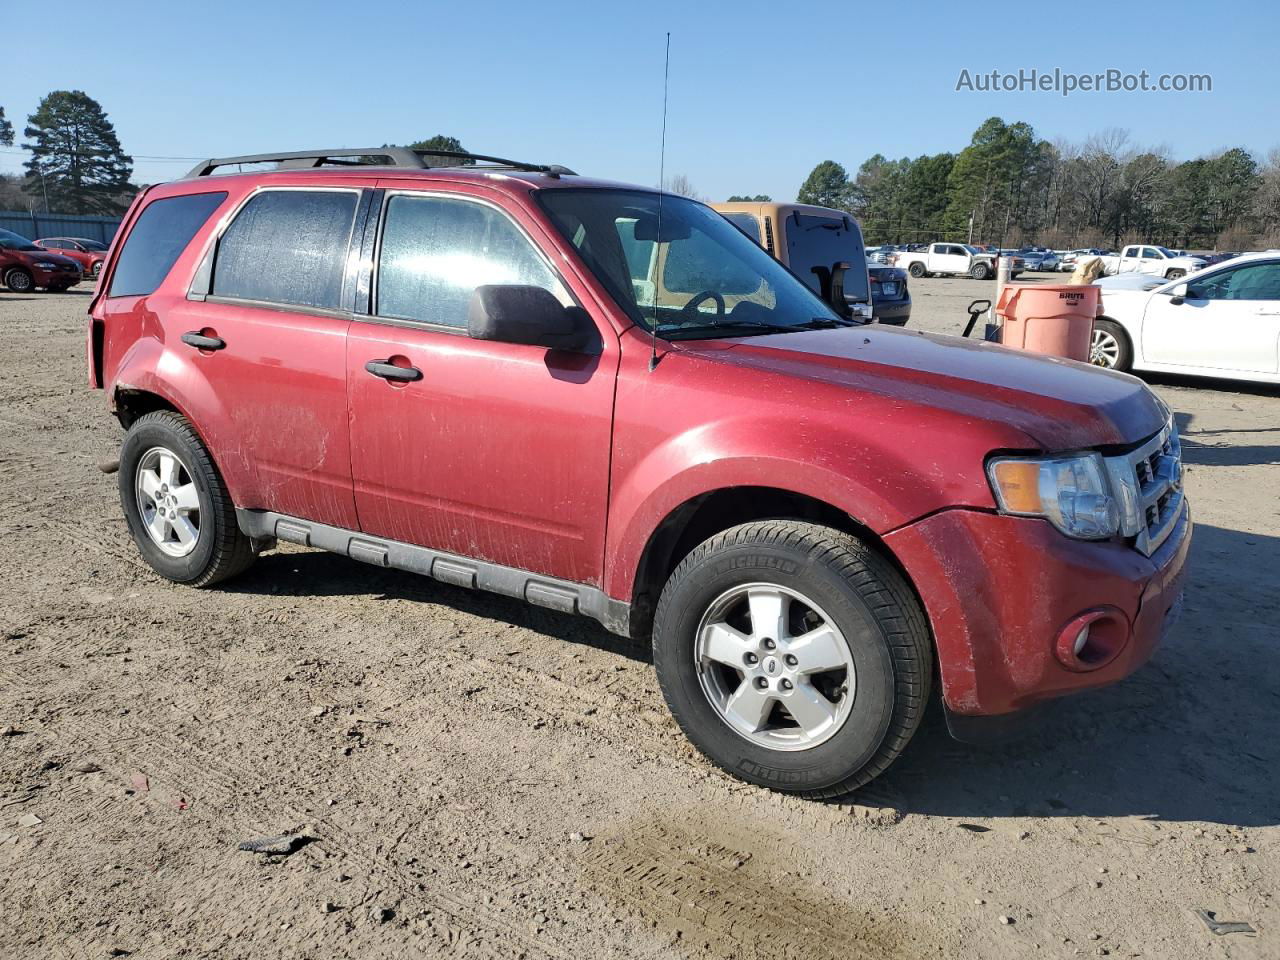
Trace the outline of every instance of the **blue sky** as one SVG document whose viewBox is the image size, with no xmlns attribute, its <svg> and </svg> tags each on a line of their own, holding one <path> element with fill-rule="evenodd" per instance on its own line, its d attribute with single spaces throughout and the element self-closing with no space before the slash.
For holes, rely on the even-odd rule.
<svg viewBox="0 0 1280 960">
<path fill-rule="evenodd" d="M 835 158 L 852 171 L 874 152 L 892 157 L 961 149 L 981 120 L 993 115 L 1030 122 L 1043 137 L 1079 139 L 1109 127 L 1127 128 L 1136 144 L 1166 146 L 1178 161 L 1240 144 L 1262 157 L 1280 144 L 1274 43 L 1280 32 L 1280 5 L 1259 2 L 1126 4 L 881 2 L 801 3 L 553 3 L 519 2 L 370 4 L 332 0 L 222 0 L 206 6 L 146 0 L 120 0 L 64 33 L 36 29 L 3 40 L 5 67 L 0 102 L 20 136 L 26 117 L 50 89 L 83 89 L 104 104 L 142 183 L 179 177 L 190 164 L 146 159 L 405 142 L 444 132 L 476 151 L 568 165 L 581 172 L 651 185 L 657 181 L 664 32 L 673 31 L 666 172 L 684 174 L 711 200 L 746 191 L 790 200 L 815 162 Z M 960 72 L 1044 70 L 1211 74 L 1212 93 L 956 93 Z M 18 172 L 23 158 L 14 147 L 0 153 L 0 172 Z"/>
</svg>

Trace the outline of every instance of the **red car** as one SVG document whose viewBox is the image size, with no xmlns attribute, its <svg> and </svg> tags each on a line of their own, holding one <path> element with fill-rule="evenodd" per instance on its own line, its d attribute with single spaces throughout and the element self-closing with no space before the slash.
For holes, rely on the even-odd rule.
<svg viewBox="0 0 1280 960">
<path fill-rule="evenodd" d="M 0 278 L 9 289 L 15 292 L 25 292 L 40 288 L 53 292 L 61 292 L 80 282 L 81 272 L 79 264 L 65 256 L 46 251 L 20 235 L 7 230 L 0 230 Z"/>
<path fill-rule="evenodd" d="M 381 148 L 209 160 L 179 182 L 150 187 L 132 203 L 89 310 L 88 374 L 125 430 L 117 472 L 123 513 L 139 552 L 163 578 L 203 588 L 240 573 L 280 539 L 594 618 L 614 632 L 651 639 L 660 688 L 683 731 L 717 765 L 753 783 L 812 797 L 836 796 L 861 786 L 886 768 L 916 731 L 935 684 L 958 736 L 1049 698 L 1117 682 L 1147 661 L 1177 612 L 1191 535 L 1177 432 L 1169 410 L 1140 380 L 1085 364 L 850 320 L 711 208 L 681 196 L 580 177 L 563 168 L 490 160 L 466 168 L 432 168 L 413 150 Z M 222 165 L 281 161 L 276 171 L 212 176 Z"/>
<path fill-rule="evenodd" d="M 79 263 L 83 274 L 91 278 L 96 278 L 106 257 L 108 246 L 95 240 L 80 238 L 55 237 L 34 240 L 35 245 L 67 257 Z"/>
</svg>

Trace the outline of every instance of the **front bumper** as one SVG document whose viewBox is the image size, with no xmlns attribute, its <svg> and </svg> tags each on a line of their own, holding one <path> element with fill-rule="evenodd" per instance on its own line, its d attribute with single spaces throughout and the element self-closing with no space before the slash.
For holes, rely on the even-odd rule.
<svg viewBox="0 0 1280 960">
<path fill-rule="evenodd" d="M 80 271 L 75 271 L 62 269 L 48 270 L 32 267 L 31 269 L 34 285 L 41 288 L 50 289 L 65 289 L 80 283 L 82 275 Z"/>
<path fill-rule="evenodd" d="M 1146 663 L 1177 614 L 1193 527 L 1185 503 L 1172 534 L 1150 558 L 1123 543 L 1074 541 L 1060 534 L 1044 521 L 962 509 L 943 511 L 885 536 L 885 543 L 904 566 L 920 594 L 935 637 L 945 706 L 961 716 L 994 716 L 1022 710 L 1044 700 L 1117 682 Z M 1082 615 L 1105 609 L 1114 620 L 1116 642 L 1106 658 L 1094 666 L 1069 668 L 1055 651 L 1061 634 Z"/>
</svg>

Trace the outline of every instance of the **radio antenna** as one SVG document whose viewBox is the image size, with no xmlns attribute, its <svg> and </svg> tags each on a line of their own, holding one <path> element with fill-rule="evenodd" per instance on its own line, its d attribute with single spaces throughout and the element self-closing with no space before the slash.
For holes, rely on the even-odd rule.
<svg viewBox="0 0 1280 960">
<path fill-rule="evenodd" d="M 648 371 L 652 372 L 658 364 L 656 327 L 658 323 L 658 293 L 661 277 L 657 270 L 660 263 L 659 257 L 662 243 L 663 196 L 665 189 L 665 136 L 666 132 L 669 78 L 670 30 L 666 34 L 663 97 L 662 126 L 660 153 L 660 168 L 657 216 L 657 238 L 655 242 L 655 278 L 651 322 L 651 354 Z"/>
</svg>

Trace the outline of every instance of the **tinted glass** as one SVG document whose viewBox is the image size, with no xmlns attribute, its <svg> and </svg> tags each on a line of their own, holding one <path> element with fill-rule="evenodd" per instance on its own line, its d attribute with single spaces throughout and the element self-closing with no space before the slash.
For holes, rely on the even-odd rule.
<svg viewBox="0 0 1280 960">
<path fill-rule="evenodd" d="M 108 297 L 143 295 L 149 295 L 159 286 L 194 235 L 226 198 L 225 192 L 186 195 L 154 200 L 140 214 L 117 258 Z"/>
<path fill-rule="evenodd" d="M 50 250 L 59 250 L 66 249 L 67 245 L 62 240 L 42 240 L 38 245 Z"/>
<path fill-rule="evenodd" d="M 1238 267 L 1219 272 L 1206 277 L 1188 282 L 1188 298 L 1195 299 L 1260 301 L 1265 300 L 1280 300 L 1280 263 L 1269 262 Z"/>
<path fill-rule="evenodd" d="M 722 215 L 741 230 L 753 241 L 760 242 L 760 229 L 758 219 L 752 214 L 741 212 L 729 212 Z"/>
<path fill-rule="evenodd" d="M 503 214 L 480 203 L 444 198 L 395 195 L 388 202 L 379 256 L 376 313 L 383 316 L 465 328 L 469 303 L 476 286 L 492 284 L 537 285 L 551 292 L 566 305 L 573 303 L 559 281 L 523 233 Z"/>
<path fill-rule="evenodd" d="M 862 237 L 856 223 L 850 218 L 823 217 L 801 214 L 794 214 L 786 219 L 786 230 L 790 270 L 816 293 L 821 293 L 821 280 L 814 267 L 829 269 L 835 262 L 846 262 L 851 265 L 844 275 L 845 297 L 864 303 L 869 297 Z M 949 246 L 943 253 L 964 255 L 963 247 Z"/>
<path fill-rule="evenodd" d="M 344 268 L 359 194 L 349 191 L 274 190 L 258 194 L 247 203 L 220 239 L 213 274 L 211 293 L 215 296 L 330 309 L 340 308 Z"/>
</svg>

